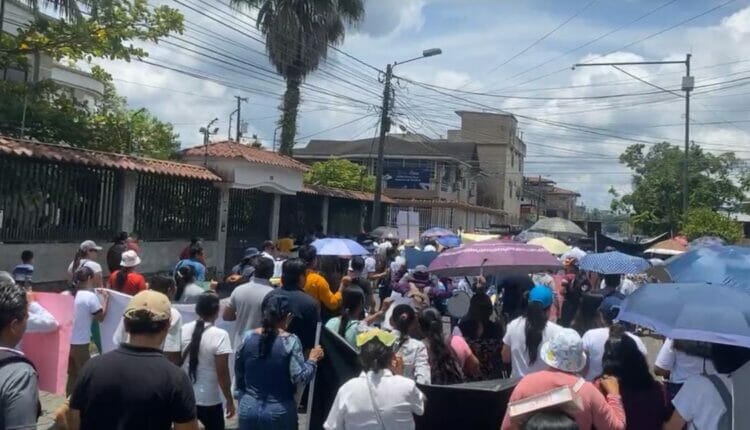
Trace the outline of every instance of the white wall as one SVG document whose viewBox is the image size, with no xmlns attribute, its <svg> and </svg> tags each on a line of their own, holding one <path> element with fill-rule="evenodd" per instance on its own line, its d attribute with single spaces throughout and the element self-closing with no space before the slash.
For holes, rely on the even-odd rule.
<svg viewBox="0 0 750 430">
<path fill-rule="evenodd" d="M 0 270 L 11 271 L 15 265 L 20 263 L 20 256 L 23 250 L 27 249 L 33 251 L 35 255 L 34 261 L 35 271 L 33 280 L 40 283 L 65 281 L 67 268 L 73 258 L 79 243 L 35 243 L 31 244 L 0 244 Z M 188 245 L 187 241 L 167 241 L 151 242 L 141 241 L 142 257 L 143 262 L 138 271 L 142 273 L 152 273 L 171 270 L 178 260 L 179 255 L 183 248 Z M 202 244 L 207 255 L 209 268 L 215 266 L 219 243 L 215 241 L 207 241 Z M 106 268 L 106 252 L 111 243 L 97 243 L 104 248 L 100 254 L 98 261 L 104 269 L 106 276 L 108 272 Z"/>
</svg>

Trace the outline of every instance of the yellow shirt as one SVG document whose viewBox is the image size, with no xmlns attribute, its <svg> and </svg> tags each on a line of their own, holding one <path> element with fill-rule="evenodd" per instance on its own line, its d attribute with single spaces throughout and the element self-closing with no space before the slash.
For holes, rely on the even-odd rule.
<svg viewBox="0 0 750 430">
<path fill-rule="evenodd" d="M 294 240 L 291 238 L 285 237 L 287 238 L 282 238 L 278 239 L 276 244 L 277 248 L 280 252 L 286 253 L 290 253 L 291 251 L 294 247 Z"/>
<path fill-rule="evenodd" d="M 335 312 L 340 307 L 342 299 L 341 292 L 339 291 L 335 293 L 332 292 L 328 283 L 324 277 L 317 273 L 309 269 L 306 273 L 304 291 L 328 309 Z"/>
</svg>

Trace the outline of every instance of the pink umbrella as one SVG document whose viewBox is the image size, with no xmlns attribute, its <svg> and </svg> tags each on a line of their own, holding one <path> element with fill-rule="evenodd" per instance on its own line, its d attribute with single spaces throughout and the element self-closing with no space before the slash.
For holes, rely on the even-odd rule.
<svg viewBox="0 0 750 430">
<path fill-rule="evenodd" d="M 429 270 L 437 275 L 456 276 L 462 276 L 475 275 L 486 272 L 490 273 L 497 272 L 513 272 L 530 273 L 552 269 L 559 269 L 561 265 L 557 258 L 540 246 L 508 241 L 484 241 L 458 248 L 450 249 L 440 254 L 429 266 Z"/>
</svg>

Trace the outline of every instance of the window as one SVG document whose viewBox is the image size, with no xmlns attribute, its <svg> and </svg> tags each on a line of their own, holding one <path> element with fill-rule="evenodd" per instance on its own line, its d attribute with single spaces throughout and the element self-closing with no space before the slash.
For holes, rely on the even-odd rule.
<svg viewBox="0 0 750 430">
<path fill-rule="evenodd" d="M 515 163 L 515 152 L 511 150 L 511 167 L 514 167 Z"/>
</svg>

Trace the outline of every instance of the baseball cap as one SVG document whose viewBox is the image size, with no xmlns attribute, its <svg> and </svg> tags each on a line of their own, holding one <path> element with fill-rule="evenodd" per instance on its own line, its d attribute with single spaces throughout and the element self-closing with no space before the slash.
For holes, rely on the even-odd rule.
<svg viewBox="0 0 750 430">
<path fill-rule="evenodd" d="M 97 245 L 93 240 L 86 240 L 80 244 L 79 249 L 84 252 L 89 252 L 87 251 L 95 250 L 99 251 L 102 250 L 102 247 Z"/>
<path fill-rule="evenodd" d="M 529 291 L 528 302 L 536 302 L 540 303 L 543 307 L 545 309 L 549 308 L 553 302 L 553 295 L 552 291 L 549 287 L 542 285 L 536 285 Z"/>
<path fill-rule="evenodd" d="M 254 247 L 249 247 L 251 248 L 247 248 L 244 252 L 244 259 L 248 259 L 253 258 L 259 255 L 260 253 L 258 249 Z"/>
<path fill-rule="evenodd" d="M 128 319 L 148 319 L 152 321 L 162 321 L 169 320 L 171 315 L 171 308 L 169 300 L 167 296 L 159 292 L 152 290 L 144 290 L 135 295 L 128 304 L 124 312 L 123 316 Z"/>
</svg>

